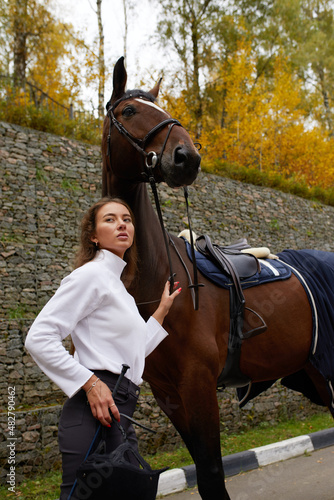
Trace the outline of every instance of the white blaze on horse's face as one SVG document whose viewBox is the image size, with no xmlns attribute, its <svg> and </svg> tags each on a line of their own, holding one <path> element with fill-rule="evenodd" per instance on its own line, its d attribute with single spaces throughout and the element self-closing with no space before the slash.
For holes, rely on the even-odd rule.
<svg viewBox="0 0 334 500">
<path fill-rule="evenodd" d="M 166 112 L 156 104 L 152 102 L 137 98 L 135 100 L 141 103 L 143 103 L 152 107 L 153 107 L 163 113 L 167 116 L 169 117 L 168 113 Z"/>
</svg>

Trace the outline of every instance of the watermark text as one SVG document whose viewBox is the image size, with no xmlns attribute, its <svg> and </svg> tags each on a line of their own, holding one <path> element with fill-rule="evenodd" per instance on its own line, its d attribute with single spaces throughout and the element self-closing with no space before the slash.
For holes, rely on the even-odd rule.
<svg viewBox="0 0 334 500">
<path fill-rule="evenodd" d="M 7 441 L 8 459 L 9 471 L 7 477 L 8 490 L 15 493 L 16 481 L 16 437 L 15 410 L 15 393 L 16 395 L 15 387 L 9 385 L 8 390 L 8 399 L 7 416 L 8 420 L 7 424 L 8 436 Z"/>
</svg>

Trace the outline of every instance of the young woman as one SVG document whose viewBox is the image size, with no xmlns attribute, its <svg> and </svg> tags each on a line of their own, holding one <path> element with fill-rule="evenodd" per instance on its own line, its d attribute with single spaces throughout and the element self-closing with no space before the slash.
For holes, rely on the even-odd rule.
<svg viewBox="0 0 334 500">
<path fill-rule="evenodd" d="M 60 420 L 58 436 L 63 466 L 63 477 L 60 500 L 67 499 L 75 479 L 77 469 L 83 461 L 94 436 L 99 423 L 110 428 L 108 432 L 107 452 L 116 448 L 123 441 L 117 426 L 112 426 L 110 412 L 120 422 L 120 412 L 132 417 L 139 394 L 139 385 L 142 381 L 145 359 L 168 334 L 161 325 L 181 288 L 169 295 L 169 282 L 165 285 L 159 306 L 151 318 L 146 322 L 141 317 L 133 298 L 126 290 L 126 284 L 130 284 L 135 275 L 137 265 L 134 220 L 132 212 L 125 202 L 117 198 L 106 197 L 94 204 L 83 218 L 81 230 L 81 243 L 76 261 L 76 269 L 62 281 L 59 288 L 37 317 L 27 335 L 25 346 L 44 373 L 66 393 L 69 399 L 65 403 Z M 119 389 L 119 397 L 113 400 L 112 392 L 122 368 L 122 363 L 131 366 Z M 128 420 L 122 417 L 121 422 L 127 432 L 130 443 L 136 448 L 137 443 L 134 431 Z M 62 340 L 70 334 L 75 349 L 74 357 L 63 347 Z"/>
</svg>

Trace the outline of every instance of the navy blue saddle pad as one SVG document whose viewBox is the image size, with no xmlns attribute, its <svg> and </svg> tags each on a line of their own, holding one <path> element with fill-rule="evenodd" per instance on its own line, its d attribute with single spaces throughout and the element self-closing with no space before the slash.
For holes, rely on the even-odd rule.
<svg viewBox="0 0 334 500">
<path fill-rule="evenodd" d="M 252 277 L 240 280 L 243 289 L 249 288 L 254 286 L 279 280 L 284 280 L 291 277 L 291 269 L 280 261 L 273 259 L 268 259 L 264 260 L 260 259 L 259 261 L 261 265 L 261 272 L 254 275 Z M 229 277 L 222 273 L 221 269 L 216 266 L 214 262 L 196 250 L 195 251 L 196 261 L 198 270 L 211 281 L 222 288 L 229 289 L 234 282 Z M 191 246 L 185 239 L 188 257 L 192 260 L 191 250 Z"/>
</svg>

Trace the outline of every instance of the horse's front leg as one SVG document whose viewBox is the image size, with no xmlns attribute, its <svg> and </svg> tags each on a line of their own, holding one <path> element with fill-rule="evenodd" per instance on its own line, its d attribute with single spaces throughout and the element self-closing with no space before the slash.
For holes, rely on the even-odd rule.
<svg viewBox="0 0 334 500">
<path fill-rule="evenodd" d="M 230 499 L 225 487 L 225 478 L 222 463 L 220 443 L 220 426 L 219 409 L 216 394 L 215 379 L 211 371 L 196 363 L 197 367 L 195 371 L 191 370 L 184 370 L 187 374 L 177 389 L 181 404 L 169 417 L 180 434 L 191 454 L 196 466 L 198 490 L 203 500 L 226 500 Z"/>
<path fill-rule="evenodd" d="M 219 412 L 215 389 L 210 391 L 205 378 L 198 379 L 194 377 L 190 382 L 180 385 L 177 391 L 173 388 L 165 385 L 164 389 L 151 385 L 153 393 L 158 403 L 170 419 L 177 430 L 180 434 L 192 457 L 196 466 L 197 482 L 202 500 L 231 500 L 226 490 L 220 450 L 220 431 Z"/>
<path fill-rule="evenodd" d="M 225 483 L 225 477 L 222 463 L 220 443 L 220 428 L 219 411 L 215 388 L 208 387 L 205 380 L 201 379 L 183 399 L 187 399 L 185 404 L 189 426 L 186 440 L 190 439 L 193 456 L 196 465 L 197 481 L 199 492 L 203 500 L 229 500 L 230 498 L 226 490 Z"/>
</svg>

